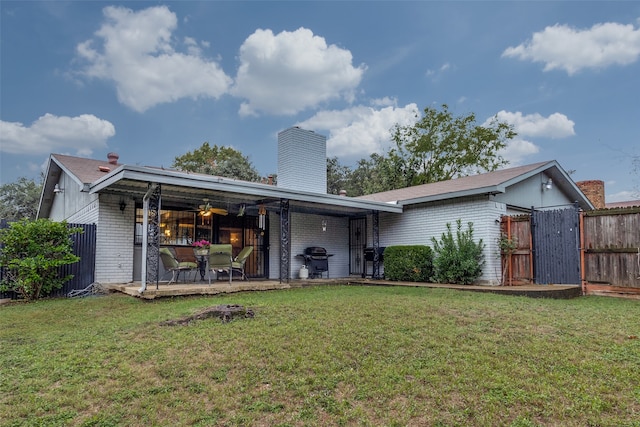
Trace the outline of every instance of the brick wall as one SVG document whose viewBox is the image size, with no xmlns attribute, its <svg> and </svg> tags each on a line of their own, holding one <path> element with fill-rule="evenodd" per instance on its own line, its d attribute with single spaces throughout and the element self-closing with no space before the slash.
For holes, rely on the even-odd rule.
<svg viewBox="0 0 640 427">
<path fill-rule="evenodd" d="M 125 211 L 120 211 L 119 204 L 120 198 L 112 195 L 100 194 L 99 218 L 97 224 L 96 270 L 95 281 L 102 283 L 127 283 L 133 281 L 133 248 L 135 212 L 133 201 L 128 200 Z"/>
<path fill-rule="evenodd" d="M 596 209 L 603 209 L 606 207 L 605 200 L 605 185 L 603 181 L 599 180 L 588 180 L 575 183 L 585 195 L 589 199 Z"/>
<path fill-rule="evenodd" d="M 290 268 L 291 278 L 295 279 L 299 278 L 299 271 L 304 262 L 304 258 L 295 256 L 304 253 L 305 248 L 312 246 L 324 247 L 329 254 L 334 254 L 329 259 L 329 278 L 349 277 L 349 260 L 348 253 L 349 247 L 348 218 L 340 218 L 328 216 L 292 213 L 290 219 L 290 235 L 291 247 Z M 272 213 L 270 217 L 270 247 L 269 262 L 271 279 L 278 279 L 280 275 L 280 216 Z M 324 219 L 327 224 L 326 231 L 322 232 L 322 223 Z"/>
<path fill-rule="evenodd" d="M 442 233 L 446 232 L 446 224 L 450 223 L 455 233 L 457 219 L 462 219 L 462 228 L 466 231 L 468 221 L 473 223 L 475 241 L 482 239 L 485 246 L 485 266 L 480 281 L 489 284 L 499 284 L 500 276 L 500 262 L 497 241 L 500 234 L 499 218 L 506 212 L 506 205 L 481 197 L 464 200 L 447 201 L 410 207 L 406 207 L 404 213 L 400 215 L 380 213 L 380 246 L 423 244 L 433 248 L 432 237 L 440 239 Z"/>
</svg>

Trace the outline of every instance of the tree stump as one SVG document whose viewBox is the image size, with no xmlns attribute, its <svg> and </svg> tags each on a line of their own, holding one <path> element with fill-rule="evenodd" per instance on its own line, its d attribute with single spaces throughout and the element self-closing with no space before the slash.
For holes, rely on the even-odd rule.
<svg viewBox="0 0 640 427">
<path fill-rule="evenodd" d="M 228 323 L 234 318 L 240 317 L 243 318 L 253 318 L 254 314 L 253 310 L 244 307 L 240 305 L 217 305 L 219 306 L 209 307 L 201 310 L 192 315 L 183 317 L 178 319 L 168 320 L 160 323 L 163 326 L 167 326 L 186 325 L 195 320 L 202 320 L 214 317 L 220 318 L 223 323 Z"/>
</svg>

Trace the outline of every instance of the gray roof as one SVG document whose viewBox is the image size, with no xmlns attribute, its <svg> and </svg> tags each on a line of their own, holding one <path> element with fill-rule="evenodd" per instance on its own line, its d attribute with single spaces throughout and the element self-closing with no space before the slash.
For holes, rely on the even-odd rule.
<svg viewBox="0 0 640 427">
<path fill-rule="evenodd" d="M 362 196 L 358 197 L 367 200 L 383 202 L 392 202 L 404 205 L 449 199 L 484 194 L 497 194 L 504 193 L 508 187 L 524 180 L 541 172 L 548 174 L 553 179 L 554 184 L 562 187 L 573 196 L 575 200 L 579 200 L 582 207 L 594 208 L 584 195 L 556 161 L 546 161 L 469 176 L 433 183 L 419 185 Z"/>
</svg>

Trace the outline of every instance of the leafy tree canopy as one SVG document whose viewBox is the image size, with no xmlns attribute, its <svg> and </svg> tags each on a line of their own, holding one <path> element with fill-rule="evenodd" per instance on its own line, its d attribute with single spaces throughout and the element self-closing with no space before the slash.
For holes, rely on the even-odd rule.
<svg viewBox="0 0 640 427">
<path fill-rule="evenodd" d="M 424 108 L 424 116 L 412 126 L 395 126 L 393 133 L 393 140 L 396 145 L 388 154 L 397 173 L 401 174 L 398 184 L 402 184 L 402 187 L 442 181 L 478 173 L 492 171 L 508 163 L 499 153 L 509 140 L 517 136 L 512 126 L 499 120 L 495 116 L 487 126 L 477 125 L 475 114 L 471 113 L 463 116 L 455 117 L 444 103 L 441 110 L 430 107 Z"/>
<path fill-rule="evenodd" d="M 424 116 L 413 125 L 407 126 L 396 125 L 392 130 L 393 147 L 384 154 L 372 153 L 368 159 L 361 159 L 353 170 L 340 165 L 337 158 L 328 159 L 327 168 L 328 193 L 335 193 L 340 189 L 346 189 L 349 196 L 356 196 L 446 180 L 458 177 L 495 170 L 508 163 L 499 153 L 516 134 L 511 125 L 499 121 L 495 116 L 486 126 L 478 125 L 474 113 L 455 118 L 445 103 L 440 110 L 430 107 L 424 108 Z"/>
<path fill-rule="evenodd" d="M 207 174 L 255 182 L 260 181 L 260 175 L 250 162 L 247 156 L 232 148 L 223 146 L 219 147 L 216 145 L 210 146 L 208 142 L 204 142 L 201 147 L 183 155 L 175 158 L 172 167 L 184 171 Z"/>
<path fill-rule="evenodd" d="M 34 219 L 36 218 L 39 201 L 41 193 L 42 185 L 28 178 L 20 177 L 17 181 L 0 186 L 0 217 L 9 221 L 15 221 L 23 219 Z"/>
</svg>

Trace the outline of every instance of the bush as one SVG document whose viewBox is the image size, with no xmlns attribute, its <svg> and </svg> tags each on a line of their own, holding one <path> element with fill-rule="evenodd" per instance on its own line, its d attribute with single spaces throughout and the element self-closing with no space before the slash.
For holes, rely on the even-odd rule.
<svg viewBox="0 0 640 427">
<path fill-rule="evenodd" d="M 0 290 L 15 292 L 27 300 L 34 300 L 49 294 L 52 290 L 62 287 L 63 283 L 74 276 L 58 277 L 58 270 L 60 266 L 77 262 L 80 258 L 73 254 L 70 235 L 78 232 L 82 232 L 82 228 L 69 228 L 65 222 L 54 222 L 46 219 L 24 220 L 10 224 L 9 228 L 0 230 L 0 242 L 3 246 L 0 250 L 0 265 L 5 268 L 4 278 L 0 286 Z"/>
<path fill-rule="evenodd" d="M 430 247 L 422 245 L 413 245 L 411 246 L 391 246 L 386 248 L 384 252 L 384 277 L 390 280 L 421 282 L 428 282 L 433 274 L 433 252 Z"/>
<path fill-rule="evenodd" d="M 477 278 L 481 276 L 484 265 L 484 258 L 483 253 L 484 245 L 481 238 L 477 244 L 473 240 L 473 223 L 469 222 L 467 231 L 462 231 L 461 219 L 458 219 L 455 239 L 451 229 L 451 224 L 447 222 L 447 232 L 442 234 L 440 241 L 432 238 L 434 245 L 435 256 L 434 263 L 434 279 L 439 283 L 469 284 L 473 283 Z"/>
</svg>

